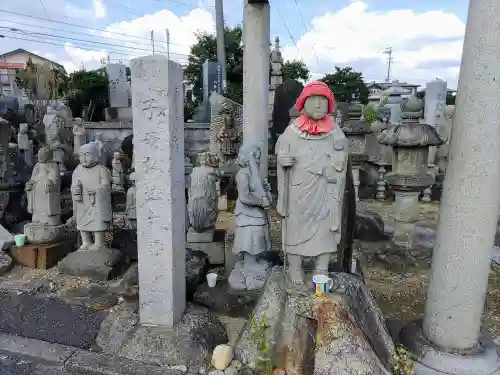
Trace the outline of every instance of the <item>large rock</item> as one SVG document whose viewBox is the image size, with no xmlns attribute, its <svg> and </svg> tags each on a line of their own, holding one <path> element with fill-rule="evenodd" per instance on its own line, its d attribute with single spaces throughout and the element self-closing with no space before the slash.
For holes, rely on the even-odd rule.
<svg viewBox="0 0 500 375">
<path fill-rule="evenodd" d="M 356 210 L 355 231 L 354 238 L 365 241 L 381 241 L 389 239 L 389 235 L 384 232 L 384 222 L 381 216 L 377 213 L 368 211 L 360 210 Z"/>
<path fill-rule="evenodd" d="M 150 327 L 138 325 L 139 318 L 137 312 L 118 310 L 112 313 L 103 323 L 96 341 L 100 347 L 105 353 L 162 366 L 169 365 L 187 365 L 198 364 L 210 361 L 213 349 L 218 345 L 227 343 L 227 334 L 223 324 L 205 308 L 194 305 L 188 304 L 184 315 L 173 329 L 158 327 Z"/>
<path fill-rule="evenodd" d="M 267 342 L 273 344 L 269 353 L 274 353 L 274 361 L 289 374 L 302 373 L 300 369 L 309 369 L 309 373 L 316 375 L 358 373 L 356 374 L 389 375 L 390 361 L 394 348 L 381 313 L 370 293 L 357 276 L 341 273 L 330 274 L 331 277 L 337 277 L 342 287 L 337 291 L 323 297 L 305 296 L 287 296 L 283 288 L 283 270 L 276 266 L 271 273 L 258 303 L 254 311 L 255 320 L 263 319 L 268 327 L 265 332 Z M 263 354 L 257 350 L 256 344 L 252 337 L 252 325 L 250 321 L 243 331 L 235 347 L 235 356 L 250 368 L 258 368 Z"/>
</svg>

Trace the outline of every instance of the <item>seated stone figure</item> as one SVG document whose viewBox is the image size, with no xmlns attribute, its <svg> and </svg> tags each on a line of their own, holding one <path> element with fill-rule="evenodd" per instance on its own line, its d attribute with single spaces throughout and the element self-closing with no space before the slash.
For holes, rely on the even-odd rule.
<svg viewBox="0 0 500 375">
<path fill-rule="evenodd" d="M 82 244 L 79 250 L 97 250 L 105 248 L 105 233 L 110 227 L 112 219 L 111 192 L 111 173 L 107 168 L 99 164 L 100 151 L 94 143 L 89 143 L 82 146 L 79 151 L 80 159 L 80 163 L 73 173 L 71 189 L 74 209 L 74 215 L 76 219 L 77 227 L 81 234 L 82 240 Z M 94 237 L 94 244 L 92 241 L 92 233 Z"/>
<path fill-rule="evenodd" d="M 63 234 L 63 228 L 60 217 L 61 211 L 61 206 L 60 191 L 61 185 L 60 172 L 58 163 L 53 161 L 53 153 L 49 146 L 41 148 L 38 153 L 38 162 L 35 166 L 31 177 L 25 187 L 27 194 L 28 208 L 28 212 L 32 213 L 32 222 L 25 225 L 24 231 L 29 242 L 34 243 L 49 243 L 57 240 Z"/>
<path fill-rule="evenodd" d="M 259 175 L 259 167 L 261 156 L 261 149 L 255 145 L 244 146 L 239 150 L 238 163 L 240 168 L 236 176 L 236 182 L 238 190 L 238 197 L 235 211 L 236 217 L 233 253 L 243 254 L 243 260 L 236 264 L 229 277 L 229 283 L 232 288 L 238 290 L 258 290 L 263 286 L 267 277 L 269 265 L 266 261 L 258 260 L 257 256 L 263 252 L 270 250 L 271 243 L 269 222 L 267 211 L 271 206 L 271 187 L 267 180 L 263 182 Z"/>
<path fill-rule="evenodd" d="M 278 201 L 277 208 L 283 219 L 283 244 L 288 260 L 287 278 L 289 291 L 301 294 L 309 292 L 311 288 L 305 283 L 302 265 L 303 257 L 315 257 L 315 274 L 327 275 L 332 253 L 336 253 L 341 240 L 343 229 L 343 207 L 348 164 L 348 150 L 347 139 L 342 131 L 329 115 L 334 110 L 334 95 L 325 83 L 313 82 L 305 86 L 297 101 L 296 106 L 301 115 L 291 123 L 279 138 L 276 147 L 278 170 Z"/>
</svg>

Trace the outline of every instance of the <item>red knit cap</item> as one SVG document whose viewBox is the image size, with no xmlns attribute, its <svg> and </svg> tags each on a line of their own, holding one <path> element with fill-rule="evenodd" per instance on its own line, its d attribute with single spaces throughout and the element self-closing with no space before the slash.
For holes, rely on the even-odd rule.
<svg viewBox="0 0 500 375">
<path fill-rule="evenodd" d="M 334 108 L 334 96 L 332 92 L 328 86 L 324 83 L 319 81 L 315 81 L 307 84 L 304 88 L 296 102 L 296 107 L 299 112 L 303 110 L 305 102 L 308 98 L 315 95 L 327 97 L 328 101 L 328 113 L 332 113 Z"/>
</svg>

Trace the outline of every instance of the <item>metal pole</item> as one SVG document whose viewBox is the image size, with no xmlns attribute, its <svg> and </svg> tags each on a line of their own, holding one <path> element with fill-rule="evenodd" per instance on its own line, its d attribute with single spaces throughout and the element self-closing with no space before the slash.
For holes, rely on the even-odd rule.
<svg viewBox="0 0 500 375">
<path fill-rule="evenodd" d="M 221 66 L 222 82 L 223 90 L 225 90 L 227 86 L 226 63 L 225 43 L 224 38 L 224 23 L 223 4 L 223 0 L 215 0 L 216 26 L 217 53 L 217 60 Z"/>
<path fill-rule="evenodd" d="M 166 35 L 167 49 L 167 59 L 170 60 L 170 37 L 169 30 L 167 27 L 166 31 Z"/>
<path fill-rule="evenodd" d="M 153 56 L 155 53 L 154 37 L 154 30 L 151 30 L 151 36 L 152 50 Z"/>
</svg>

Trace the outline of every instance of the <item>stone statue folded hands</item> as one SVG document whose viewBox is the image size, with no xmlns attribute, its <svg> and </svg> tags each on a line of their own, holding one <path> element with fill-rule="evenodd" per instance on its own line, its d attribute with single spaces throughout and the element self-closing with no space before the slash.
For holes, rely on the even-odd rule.
<svg viewBox="0 0 500 375">
<path fill-rule="evenodd" d="M 36 181 L 30 180 L 26 182 L 25 186 L 25 190 L 29 191 L 33 189 L 35 182 Z"/>
</svg>

